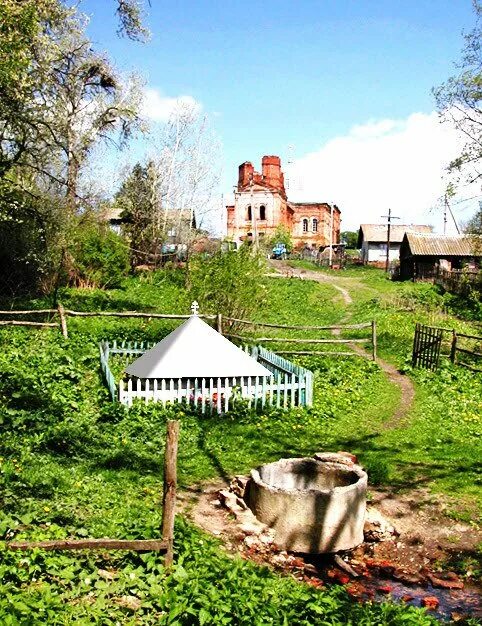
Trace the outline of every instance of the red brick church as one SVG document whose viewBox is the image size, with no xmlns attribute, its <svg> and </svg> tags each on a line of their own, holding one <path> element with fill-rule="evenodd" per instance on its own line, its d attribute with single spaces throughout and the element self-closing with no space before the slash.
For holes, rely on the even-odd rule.
<svg viewBox="0 0 482 626">
<path fill-rule="evenodd" d="M 227 236 L 237 242 L 254 239 L 257 234 L 259 241 L 271 238 L 278 226 L 283 225 L 290 232 L 296 249 L 306 247 L 317 249 L 330 244 L 330 226 L 332 230 L 332 243 L 340 243 L 340 211 L 336 205 L 331 206 L 325 202 L 309 202 L 301 203 L 289 201 L 285 190 L 284 175 L 281 169 L 281 162 L 279 156 L 263 156 L 262 161 L 262 169 L 261 173 L 255 171 L 251 162 L 245 162 L 239 166 L 239 176 L 234 205 L 227 206 Z"/>
</svg>

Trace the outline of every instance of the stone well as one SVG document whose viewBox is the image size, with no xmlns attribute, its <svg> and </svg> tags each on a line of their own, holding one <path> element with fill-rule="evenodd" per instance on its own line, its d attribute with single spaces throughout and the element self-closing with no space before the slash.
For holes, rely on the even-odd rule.
<svg viewBox="0 0 482 626">
<path fill-rule="evenodd" d="M 335 552 L 350 549 L 363 542 L 363 530 L 366 506 L 367 475 L 361 467 L 334 454 L 321 454 L 311 458 L 282 459 L 253 470 L 245 492 L 245 500 L 257 519 L 275 529 L 275 542 L 280 548 L 296 552 L 309 553 Z"/>
</svg>

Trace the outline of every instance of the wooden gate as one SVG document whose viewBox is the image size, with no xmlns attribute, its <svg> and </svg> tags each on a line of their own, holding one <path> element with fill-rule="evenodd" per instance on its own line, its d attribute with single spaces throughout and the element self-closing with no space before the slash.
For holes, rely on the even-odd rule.
<svg viewBox="0 0 482 626">
<path fill-rule="evenodd" d="M 412 367 L 418 366 L 433 370 L 437 369 L 439 361 L 440 351 L 443 335 L 443 329 L 430 327 L 417 323 L 416 325 L 414 339 L 412 357 Z"/>
</svg>

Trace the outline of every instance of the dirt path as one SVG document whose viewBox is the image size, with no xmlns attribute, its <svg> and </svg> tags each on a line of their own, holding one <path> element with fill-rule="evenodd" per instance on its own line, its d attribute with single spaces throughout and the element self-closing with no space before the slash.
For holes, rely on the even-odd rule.
<svg viewBox="0 0 482 626">
<path fill-rule="evenodd" d="M 379 358 L 378 357 L 377 363 L 386 374 L 390 381 L 399 387 L 401 394 L 399 407 L 389 420 L 384 425 L 383 429 L 390 429 L 399 427 L 403 422 L 407 416 L 412 405 L 415 393 L 412 382 L 408 377 L 403 375 L 391 364 Z M 337 284 L 338 278 L 318 271 L 290 267 L 287 262 L 278 261 L 275 263 L 271 262 L 271 267 L 276 271 L 268 275 L 274 277 L 287 277 L 311 280 L 321 283 L 328 283 L 339 292 L 340 292 L 347 307 L 354 304 L 348 289 Z M 362 356 L 370 356 L 364 349 L 357 344 L 350 344 L 353 351 Z M 356 279 L 344 278 L 344 283 L 352 279 L 353 283 L 352 289 L 356 289 L 361 284 Z M 349 323 L 350 313 L 349 308 L 340 323 Z M 334 330 L 333 334 L 340 335 L 340 330 Z"/>
<path fill-rule="evenodd" d="M 336 277 L 332 277 L 319 272 L 297 268 L 293 268 L 281 261 L 279 261 L 277 266 L 271 263 L 271 267 L 276 270 L 278 270 L 267 275 L 278 278 L 280 277 L 287 278 L 296 277 L 302 279 L 311 280 L 328 283 L 341 294 L 346 305 L 351 305 L 353 302 L 348 290 L 336 283 Z"/>
</svg>

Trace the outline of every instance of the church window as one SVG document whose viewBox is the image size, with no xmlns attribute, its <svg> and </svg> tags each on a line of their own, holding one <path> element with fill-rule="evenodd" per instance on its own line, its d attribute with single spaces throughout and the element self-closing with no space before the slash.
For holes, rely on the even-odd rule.
<svg viewBox="0 0 482 626">
<path fill-rule="evenodd" d="M 304 233 L 307 232 L 308 232 L 308 218 L 307 220 L 306 218 L 302 220 L 302 229 Z"/>
<path fill-rule="evenodd" d="M 316 233 L 318 230 L 318 220 L 317 218 L 313 218 L 312 221 L 312 232 Z"/>
<path fill-rule="evenodd" d="M 250 204 L 247 208 L 247 219 L 251 221 L 252 219 L 252 213 L 251 206 Z"/>
<path fill-rule="evenodd" d="M 266 220 L 266 209 L 265 205 L 261 205 L 260 208 L 260 215 L 259 219 L 262 220 Z"/>
</svg>

